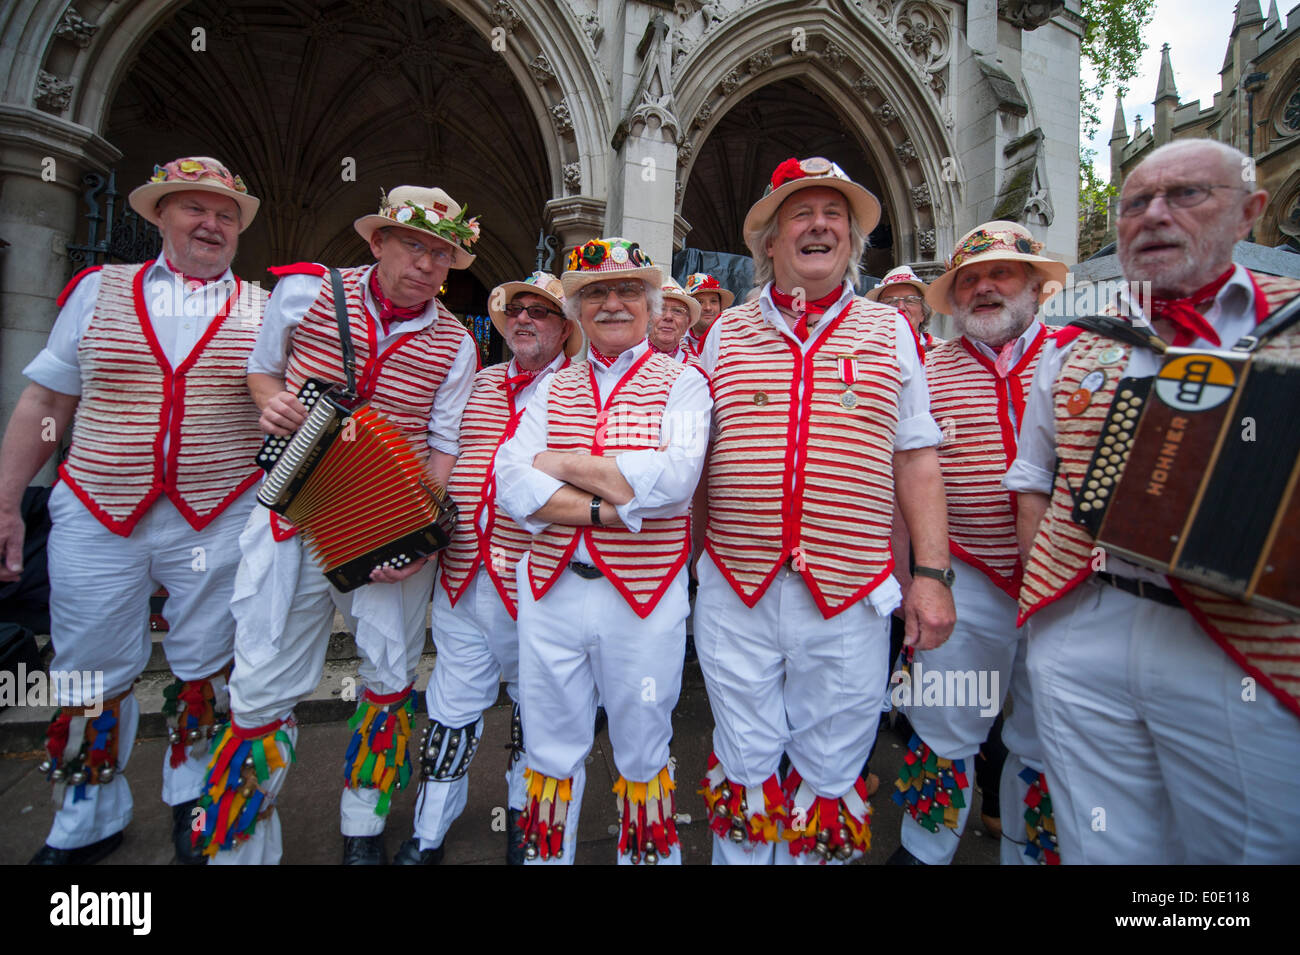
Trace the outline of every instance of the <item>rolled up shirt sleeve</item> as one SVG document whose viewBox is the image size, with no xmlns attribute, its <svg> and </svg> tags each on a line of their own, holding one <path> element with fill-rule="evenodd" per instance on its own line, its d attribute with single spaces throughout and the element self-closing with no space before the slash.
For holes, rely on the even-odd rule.
<svg viewBox="0 0 1300 955">
<path fill-rule="evenodd" d="M 529 519 L 565 484 L 533 467 L 535 456 L 545 450 L 548 427 L 547 408 L 551 381 L 549 377 L 540 384 L 530 400 L 513 436 L 498 449 L 494 470 L 497 488 L 497 502 L 513 520 L 529 533 L 535 535 L 549 526 L 549 522 Z"/>
<path fill-rule="evenodd" d="M 627 530 L 638 533 L 644 519 L 678 517 L 687 513 L 695 490 L 699 482 L 708 448 L 713 403 L 705 376 L 688 366 L 674 383 L 666 402 L 660 435 L 662 450 L 646 449 L 624 452 L 615 460 L 620 472 L 633 490 L 633 499 L 615 509 Z"/>
<path fill-rule="evenodd" d="M 901 386 L 898 405 L 899 419 L 894 442 L 894 451 L 903 451 L 938 445 L 942 437 L 941 432 L 931 413 L 928 386 L 913 332 L 908 325 L 907 320 L 900 311 L 896 319 L 896 348 L 901 380 Z"/>
<path fill-rule="evenodd" d="M 83 277 L 70 294 L 55 320 L 46 345 L 23 370 L 23 374 L 30 380 L 51 390 L 63 394 L 80 396 L 82 389 L 78 353 L 79 343 L 91 320 L 100 285 L 100 273 L 92 272 Z"/>
<path fill-rule="evenodd" d="M 459 455 L 459 436 L 461 419 L 472 390 L 474 378 L 478 370 L 478 358 L 477 345 L 467 333 L 462 339 L 451 368 L 436 392 L 428 427 L 429 431 L 428 444 L 432 449 L 455 457 Z"/>
<path fill-rule="evenodd" d="M 248 361 L 247 370 L 249 374 L 267 374 L 279 379 L 284 378 L 293 334 L 320 293 L 324 278 L 308 274 L 294 274 L 281 277 L 274 288 L 265 308 L 262 327 Z"/>
<path fill-rule="evenodd" d="M 1014 492 L 1051 494 L 1056 458 L 1056 441 L 1053 399 L 1053 389 L 1068 347 L 1060 351 L 1054 341 L 1045 343 L 1027 398 L 1023 421 L 1020 429 L 1017 456 L 1003 479 L 1003 487 Z"/>
</svg>

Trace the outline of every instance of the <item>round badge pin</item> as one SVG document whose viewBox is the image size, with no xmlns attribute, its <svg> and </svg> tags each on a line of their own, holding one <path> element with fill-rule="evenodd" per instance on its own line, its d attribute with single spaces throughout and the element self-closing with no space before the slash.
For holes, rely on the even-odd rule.
<svg viewBox="0 0 1300 955">
<path fill-rule="evenodd" d="M 846 391 L 840 396 L 839 403 L 847 410 L 851 410 L 857 406 L 858 399 L 855 393 L 851 391 Z"/>
<path fill-rule="evenodd" d="M 1084 377 L 1080 384 L 1080 390 L 1084 390 L 1095 393 L 1100 390 L 1105 381 L 1105 373 L 1099 369 L 1095 369 Z"/>
<path fill-rule="evenodd" d="M 624 248 L 620 246 L 616 246 L 611 250 L 610 257 L 617 264 L 623 264 L 627 262 L 629 257 L 628 251 Z"/>
<path fill-rule="evenodd" d="M 1092 392 L 1084 388 L 1080 388 L 1071 394 L 1067 400 L 1067 410 L 1072 415 L 1078 415 L 1087 408 L 1091 401 L 1092 396 Z"/>
<path fill-rule="evenodd" d="M 765 406 L 768 402 L 769 398 L 765 392 L 759 391 L 754 394 L 753 399 L 753 404 L 760 406 Z"/>
<path fill-rule="evenodd" d="M 1119 362 L 1123 357 L 1124 353 L 1123 348 L 1117 345 L 1113 345 L 1104 349 L 1098 357 L 1098 361 L 1102 364 L 1109 365 Z"/>
</svg>

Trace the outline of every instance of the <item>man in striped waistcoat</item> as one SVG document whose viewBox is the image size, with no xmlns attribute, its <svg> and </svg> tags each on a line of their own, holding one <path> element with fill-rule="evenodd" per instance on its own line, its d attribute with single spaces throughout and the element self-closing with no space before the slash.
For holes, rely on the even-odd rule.
<svg viewBox="0 0 1300 955">
<path fill-rule="evenodd" d="M 1064 264 L 1039 254 L 1042 247 L 1024 226 L 1007 220 L 981 224 L 961 238 L 947 262 L 947 269 L 924 293 L 932 310 L 952 314 L 959 336 L 927 351 L 926 366 L 932 413 L 944 434 L 939 453 L 947 500 L 949 546 L 956 578 L 953 589 L 958 621 L 949 640 L 939 648 L 915 652 L 910 669 L 894 692 L 915 733 L 893 797 L 904 809 L 900 846 L 890 861 L 897 864 L 949 864 L 956 850 L 969 813 L 976 754 L 997 716 L 1009 687 L 1019 639 L 1016 602 L 1021 572 L 1015 533 L 1015 499 L 1000 484 L 1014 457 L 1027 389 L 1049 330 L 1034 318 L 1039 306 L 1058 290 L 1068 272 Z M 1007 837 L 1023 842 L 1019 825 L 1008 827 Z M 1019 802 L 1007 806 L 1010 819 L 1022 816 Z"/>
<path fill-rule="evenodd" d="M 716 277 L 707 273 L 692 273 L 686 277 L 685 292 L 700 305 L 700 310 L 685 338 L 685 347 L 697 355 L 710 326 L 715 319 L 734 302 L 735 294 L 720 284 Z"/>
<path fill-rule="evenodd" d="M 344 864 L 384 864 L 382 833 L 392 794 L 409 780 L 412 769 L 408 745 L 414 713 L 413 681 L 424 644 L 436 562 L 419 560 L 402 569 L 376 567 L 366 585 L 346 594 L 334 589 L 292 525 L 259 506 L 250 517 L 240 541 L 243 555 L 231 604 L 237 623 L 230 723 L 217 742 L 200 806 L 204 814 L 193 838 L 218 863 L 273 864 L 281 857 L 280 821 L 273 805 L 294 755 L 293 707 L 319 685 L 336 608 L 355 635 L 364 689 L 350 723 L 355 731 L 344 757 L 344 784 L 340 806 Z M 401 186 L 382 196 L 380 210 L 353 223 L 376 259 L 375 265 L 340 269 L 359 395 L 402 433 L 431 483 L 445 487 L 457 456 L 460 420 L 477 368 L 477 348 L 464 326 L 435 298 L 450 269 L 467 269 L 475 258 L 468 248 L 478 237 L 478 224 L 441 189 Z M 269 434 L 288 435 L 304 424 L 306 412 L 296 396 L 309 377 L 343 385 L 347 381 L 330 274 L 321 264 L 301 263 L 271 270 L 281 278 L 268 304 L 266 322 L 248 363 L 248 385 L 261 411 L 261 428 Z"/>
<path fill-rule="evenodd" d="M 73 278 L 58 300 L 61 309 L 46 346 L 24 371 L 32 381 L 19 400 L 0 453 L 0 580 L 14 579 L 21 569 L 23 527 L 16 510 L 23 490 L 47 459 L 76 411 L 70 450 L 48 504 L 53 525 L 47 544 L 58 713 L 48 732 L 46 771 L 57 781 L 54 824 L 34 864 L 89 864 L 117 848 L 134 808 L 124 771 L 136 736 L 140 707 L 130 689 L 150 659 L 149 597 L 162 584 L 169 593 L 164 612 L 171 626 L 162 645 L 177 682 L 166 690 L 172 744 L 163 766 L 163 800 L 173 807 L 173 837 L 179 862 L 201 862 L 188 844 L 192 810 L 199 796 L 216 713 L 227 708 L 226 682 L 235 627 L 228 605 L 239 557 L 238 535 L 254 503 L 260 433 L 243 370 L 260 328 L 266 295 L 230 272 L 240 233 L 250 225 L 260 203 L 224 165 L 210 157 L 187 157 L 156 167 L 151 181 L 130 193 L 130 205 L 162 232 L 162 252 L 152 263 L 89 268 Z"/>
<path fill-rule="evenodd" d="M 866 782 L 859 775 L 873 740 L 887 684 L 888 618 L 902 598 L 889 543 L 896 498 L 910 530 L 919 574 L 905 601 L 906 643 L 929 650 L 947 639 L 954 617 L 942 478 L 935 449 L 941 435 L 932 417 L 916 337 L 899 311 L 856 297 L 853 288 L 866 237 L 879 219 L 879 201 L 832 162 L 820 157 L 783 162 L 745 220 L 745 238 L 754 256 L 759 300 L 724 312 L 709 330 L 701 356 L 715 399 L 713 444 L 708 467 L 706 553 L 700 560 L 694 635 L 716 725 L 704 793 L 714 834 L 714 863 L 844 862 L 870 846 Z"/>
<path fill-rule="evenodd" d="M 705 459 L 711 399 L 700 371 L 652 350 L 645 338 L 647 321 L 662 305 L 661 272 L 634 242 L 613 238 L 592 240 L 571 252 L 563 278 L 567 316 L 580 320 L 589 348 L 587 360 L 566 367 L 544 382 L 497 459 L 498 503 L 533 537 L 528 557 L 518 565 L 520 703 L 527 734 L 526 807 L 521 822 L 528 862 L 572 864 L 598 695 L 606 710 L 614 762 L 620 775 L 614 790 L 622 813 L 618 863 L 680 864 L 680 848 L 673 819 L 675 778 L 669 754 L 672 711 L 680 692 L 687 609 L 688 508 Z"/>
<path fill-rule="evenodd" d="M 523 854 L 518 819 L 524 805 L 523 727 L 519 712 L 516 566 L 527 551 L 530 536 L 497 505 L 494 457 L 501 444 L 513 434 L 527 406 L 543 382 L 582 349 L 583 337 L 578 322 L 565 318 L 563 290 L 558 277 L 539 271 L 522 281 L 505 282 L 489 295 L 489 311 L 493 324 L 511 350 L 512 360 L 479 371 L 460 425 L 460 452 L 447 487 L 461 514 L 450 544 L 441 556 L 440 587 L 434 590 L 432 627 L 438 658 L 425 695 L 429 724 L 420 744 L 421 786 L 416 809 L 415 836 L 401 845 L 394 864 L 437 864 L 442 861 L 444 836 L 466 805 L 469 767 L 482 731 L 483 711 L 495 703 L 502 680 L 512 701 L 511 750 L 507 772 L 507 863 L 522 864 Z"/>
<path fill-rule="evenodd" d="M 1017 458 L 1004 484 L 1019 494 L 1018 532 L 1026 564 L 1020 595 L 1020 619 L 1029 621 L 1028 668 L 1061 849 L 1065 863 L 1300 863 L 1300 701 L 1300 622 L 1234 600 L 1105 553 L 1073 518 L 1073 490 L 1081 487 L 1122 378 L 1153 376 L 1161 368 L 1158 351 L 1070 325 L 1045 346 L 1028 400 Z M 1117 302 L 1119 317 L 1173 345 L 1228 349 L 1254 331 L 1259 321 L 1300 292 L 1300 282 L 1254 273 L 1232 262 L 1234 244 L 1247 236 L 1267 201 L 1267 192 L 1255 189 L 1247 156 L 1217 141 L 1190 139 L 1157 148 L 1128 175 L 1119 198 L 1118 256 L 1131 291 Z M 1295 325 L 1260 344 L 1257 354 L 1293 364 L 1300 350 Z M 1251 508 L 1251 487 L 1242 487 L 1239 507 Z M 1221 520 L 1230 528 L 1239 515 L 1224 513 Z"/>
</svg>

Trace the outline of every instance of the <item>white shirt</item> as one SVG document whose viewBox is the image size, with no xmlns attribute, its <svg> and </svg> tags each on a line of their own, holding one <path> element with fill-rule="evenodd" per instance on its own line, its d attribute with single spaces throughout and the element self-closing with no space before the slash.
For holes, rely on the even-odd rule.
<svg viewBox="0 0 1300 955">
<path fill-rule="evenodd" d="M 617 468 L 633 490 L 632 500 L 615 508 L 626 529 L 638 533 L 644 519 L 679 517 L 687 513 L 707 455 L 712 401 L 705 378 L 689 366 L 679 375 L 669 391 L 661 424 L 661 441 L 666 444 L 665 450 L 644 449 L 621 452 L 615 459 Z M 548 376 L 530 401 L 513 438 L 504 444 L 496 457 L 497 502 L 529 534 L 538 534 L 549 525 L 531 517 L 565 484 L 533 467 L 534 457 L 547 449 L 549 392 L 554 379 Z M 591 361 L 601 408 L 610 393 L 650 346 L 645 340 L 620 354 L 610 367 Z M 591 556 L 580 537 L 574 559 L 591 564 Z M 611 417 L 611 426 L 617 427 L 617 413 Z"/>
<path fill-rule="evenodd" d="M 1073 342 L 1061 347 L 1049 340 L 1044 345 L 1034 379 L 1026 399 L 1025 421 L 1021 431 L 1017 457 L 1004 477 L 1003 486 L 1010 491 L 1051 494 L 1056 458 L 1056 438 L 1053 390 L 1063 364 Z M 1229 348 L 1240 338 L 1252 332 L 1256 325 L 1254 285 L 1245 267 L 1237 266 L 1229 280 L 1219 292 L 1204 317 L 1219 336 L 1222 347 Z M 1163 358 L 1149 349 L 1134 347 L 1121 377 L 1149 377 L 1158 374 Z M 1109 570 L 1120 575 L 1166 585 L 1166 576 L 1111 556 L 1108 560 Z M 1153 332 L 1137 304 L 1124 295 L 1119 304 L 1133 316 L 1133 324 Z"/>
<path fill-rule="evenodd" d="M 329 279 L 328 274 L 320 277 L 306 274 L 285 275 L 279 280 L 268 302 L 261 331 L 248 363 L 248 372 L 269 375 L 283 380 L 292 344 L 293 334 Z M 462 340 L 451 368 L 436 392 L 428 426 L 428 444 L 432 449 L 453 456 L 459 453 L 459 422 L 472 389 L 473 379 L 478 367 L 477 347 L 472 337 L 467 335 Z M 391 323 L 386 334 L 376 317 L 379 310 L 369 290 L 369 270 L 361 276 L 364 304 L 378 331 L 377 346 L 379 350 L 402 334 L 428 328 L 437 318 L 437 307 L 432 299 L 422 315 L 412 319 Z"/>
<path fill-rule="evenodd" d="M 1015 341 L 1012 350 L 1008 368 L 1014 368 L 1023 358 L 1026 352 L 1043 327 L 1041 322 L 1034 320 Z M 991 361 L 996 363 L 999 353 L 984 343 L 966 336 L 961 336 L 983 355 Z M 1006 409 L 1014 431 L 1018 434 L 1019 423 L 1016 419 L 1015 402 L 1008 402 Z M 1043 347 L 1047 348 L 1048 342 L 1045 342 Z"/>
<path fill-rule="evenodd" d="M 179 274 L 171 270 L 161 256 L 145 270 L 143 280 L 144 302 L 151 326 L 165 357 L 173 369 L 185 361 L 235 287 L 234 274 L 228 269 L 217 279 L 205 285 L 188 288 Z M 68 297 L 51 330 L 46 346 L 24 369 L 23 375 L 51 390 L 68 395 L 81 395 L 82 385 L 77 350 L 92 318 L 101 282 L 101 273 L 97 271 L 83 277 Z"/>
</svg>

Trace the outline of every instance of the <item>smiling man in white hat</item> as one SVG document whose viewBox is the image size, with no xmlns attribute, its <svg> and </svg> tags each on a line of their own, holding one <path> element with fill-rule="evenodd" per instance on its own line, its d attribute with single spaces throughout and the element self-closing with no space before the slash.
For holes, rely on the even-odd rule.
<svg viewBox="0 0 1300 955">
<path fill-rule="evenodd" d="M 865 298 L 898 308 L 908 319 L 910 324 L 920 339 L 924 350 L 928 351 L 940 342 L 930 335 L 928 327 L 932 312 L 925 300 L 925 295 L 928 287 L 909 266 L 900 266 L 887 273 L 878 284 L 865 294 Z"/>
<path fill-rule="evenodd" d="M 503 283 L 489 295 L 489 314 L 514 357 L 478 372 L 460 424 L 460 453 L 447 487 L 461 514 L 448 549 L 441 554 L 441 587 L 434 592 L 432 629 L 439 656 L 425 695 L 429 722 L 418 751 L 422 780 L 416 808 L 415 835 L 400 846 L 394 864 L 440 864 L 444 837 L 467 803 L 469 766 L 481 736 L 483 712 L 495 703 L 503 680 L 512 701 L 512 751 L 507 772 L 507 863 L 522 864 L 523 854 L 518 818 L 524 806 L 524 736 L 518 701 L 519 660 L 515 566 L 528 550 L 529 535 L 496 504 L 494 457 L 501 444 L 513 433 L 528 404 L 544 381 L 583 349 L 584 338 L 579 324 L 564 315 L 564 294 L 559 278 L 537 271 L 524 280 Z"/>
<path fill-rule="evenodd" d="M 571 252 L 563 278 L 567 316 L 580 321 L 588 342 L 588 359 L 560 370 L 544 382 L 497 459 L 498 503 L 533 537 L 528 557 L 518 565 L 520 694 L 527 747 L 527 804 L 521 823 L 529 863 L 572 863 L 598 697 L 607 711 L 621 812 L 618 863 L 681 864 L 681 854 L 673 817 L 675 780 L 669 759 L 672 711 L 680 691 L 687 610 L 688 510 L 705 458 L 711 400 L 701 373 L 652 349 L 644 337 L 648 321 L 662 303 L 661 272 L 635 243 L 619 237 L 589 241 Z"/>
<path fill-rule="evenodd" d="M 180 861 L 196 861 L 188 842 L 190 811 L 200 792 L 215 710 L 225 710 L 225 677 L 232 653 L 234 625 L 228 606 L 238 559 L 238 535 L 254 503 L 257 413 L 243 382 L 243 366 L 258 334 L 266 295 L 229 271 L 240 233 L 250 224 L 259 204 L 240 179 L 211 157 L 187 157 L 156 167 L 151 181 L 130 193 L 131 206 L 162 233 L 162 252 L 154 262 L 87 269 L 73 278 L 58 300 L 61 309 L 45 348 L 24 371 L 32 381 L 19 400 L 0 452 L 0 580 L 14 579 L 21 570 L 23 526 L 16 509 L 24 489 L 47 459 L 76 412 L 71 448 L 48 504 L 53 525 L 48 542 L 51 623 L 56 673 L 103 673 L 103 685 L 64 697 L 76 688 L 58 680 L 60 710 L 51 728 L 46 770 L 57 780 L 58 810 L 46 844 L 33 863 L 92 863 L 115 849 L 132 815 L 132 796 L 123 771 L 132 750 L 140 708 L 130 690 L 149 657 L 148 596 L 161 584 L 170 592 L 164 611 L 171 627 L 162 645 L 178 682 L 169 690 L 174 744 L 163 767 L 163 799 L 173 806 L 174 839 Z"/>
<path fill-rule="evenodd" d="M 763 287 L 757 302 L 729 310 L 710 330 L 700 357 L 714 387 L 715 420 L 708 474 L 707 552 L 699 562 L 694 636 L 715 719 L 714 748 L 705 782 L 716 863 L 760 864 L 846 860 L 870 845 L 866 784 L 859 774 L 872 743 L 887 681 L 889 616 L 902 600 L 889 545 L 895 496 L 914 537 L 917 563 L 931 575 L 914 583 L 904 604 L 908 641 L 927 648 L 943 642 L 953 623 L 943 492 L 935 446 L 941 436 L 932 418 L 915 337 L 900 312 L 853 295 L 865 238 L 880 217 L 878 200 L 832 162 L 819 157 L 782 162 L 745 220 L 745 238 L 755 258 L 755 281 Z M 789 756 L 790 772 L 778 777 L 783 754 Z"/>
<path fill-rule="evenodd" d="M 663 296 L 663 306 L 657 316 L 652 316 L 647 331 L 647 338 L 652 349 L 667 355 L 675 360 L 690 363 L 698 367 L 698 359 L 687 343 L 687 332 L 699 319 L 701 308 L 700 303 L 686 292 L 675 280 L 669 278 L 661 289 Z"/>
<path fill-rule="evenodd" d="M 686 277 L 685 292 L 700 304 L 700 313 L 686 336 L 687 347 L 697 355 L 712 322 L 726 309 L 731 306 L 735 298 L 734 293 L 722 286 L 713 275 L 706 273 L 692 273 Z"/>
<path fill-rule="evenodd" d="M 1041 255 L 1042 246 L 1022 224 L 992 220 L 962 236 L 947 263 L 947 270 L 924 291 L 931 309 L 952 315 L 960 336 L 929 350 L 925 360 L 933 413 L 945 436 L 938 452 L 946 491 L 957 622 L 950 639 L 938 648 L 915 652 L 902 707 L 915 731 L 909 745 L 917 760 L 905 764 L 893 797 L 904 809 L 900 848 L 889 861 L 896 864 L 948 864 L 955 853 L 969 813 L 976 754 L 996 718 L 1011 682 L 1021 635 L 1016 623 L 1016 600 L 1022 572 L 1016 545 L 1014 496 L 1001 489 L 1001 481 L 1012 461 L 1028 388 L 1044 346 L 1053 336 L 1035 316 L 1040 305 L 1060 288 L 1068 271 L 1065 264 Z M 922 682 L 927 674 L 938 674 L 949 687 L 973 672 L 988 690 L 937 704 L 922 694 Z M 1047 833 L 1032 850 L 1039 861 L 1054 861 L 1055 849 Z M 1019 721 L 1013 741 L 1024 756 L 1023 734 L 1032 732 L 1032 722 Z M 1018 801 L 1006 807 L 1008 819 L 1019 819 L 1025 812 Z M 1023 843 L 1023 828 L 1008 825 L 1007 837 Z M 1016 699 L 1013 709 L 1023 711 L 1030 701 Z"/>
<path fill-rule="evenodd" d="M 204 820 L 194 839 L 218 862 L 273 863 L 280 859 L 280 827 L 273 805 L 292 757 L 294 705 L 318 686 L 335 610 L 342 611 L 356 637 L 363 688 L 352 724 L 356 730 L 345 757 L 341 815 L 345 864 L 383 864 L 382 832 L 392 793 L 407 782 L 415 668 L 423 648 L 436 564 L 420 559 L 402 570 L 376 568 L 368 585 L 346 594 L 333 588 L 293 527 L 260 507 L 253 512 L 241 540 L 243 556 L 231 606 L 237 621 L 235 672 L 231 684 L 232 724 L 219 742 L 203 797 Z M 381 197 L 379 213 L 361 217 L 353 224 L 376 258 L 374 265 L 340 269 L 361 397 L 409 438 L 430 482 L 445 488 L 458 452 L 460 420 L 477 367 L 477 348 L 462 324 L 435 298 L 450 269 L 466 269 L 475 259 L 469 248 L 478 239 L 478 224 L 442 189 L 402 186 Z M 330 277 L 322 264 L 300 263 L 271 270 L 281 278 L 267 306 L 267 320 L 248 364 L 248 385 L 262 412 L 260 425 L 267 434 L 286 435 L 302 425 L 306 412 L 295 396 L 309 377 L 342 384 L 346 379 Z M 240 752 L 252 761 L 248 780 L 228 764 Z"/>
</svg>

